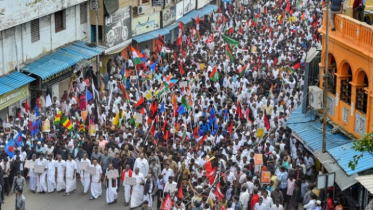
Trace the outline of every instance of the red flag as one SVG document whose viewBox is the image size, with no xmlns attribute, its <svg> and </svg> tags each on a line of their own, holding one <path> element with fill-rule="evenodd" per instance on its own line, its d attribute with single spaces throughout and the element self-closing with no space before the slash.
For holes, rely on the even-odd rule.
<svg viewBox="0 0 373 210">
<path fill-rule="evenodd" d="M 179 67 L 179 69 L 182 76 L 183 76 L 185 72 L 184 73 L 183 66 L 180 62 Z"/>
<path fill-rule="evenodd" d="M 141 108 L 140 113 L 144 115 L 145 113 L 145 108 L 143 108 L 145 107 Z"/>
<path fill-rule="evenodd" d="M 170 210 L 174 207 L 173 206 L 174 203 L 169 194 L 168 193 L 164 200 L 162 204 L 162 210 Z"/>
<path fill-rule="evenodd" d="M 224 197 L 224 195 L 221 191 L 220 187 L 220 183 L 217 183 L 215 191 L 215 194 L 219 201 L 221 201 Z"/>
<path fill-rule="evenodd" d="M 212 71 L 209 76 L 210 79 L 214 76 L 217 71 L 217 67 L 215 65 Z"/>
<path fill-rule="evenodd" d="M 293 13 L 293 8 L 291 6 L 290 13 L 289 11 L 290 15 L 293 15 L 294 11 Z"/>
<path fill-rule="evenodd" d="M 222 18 L 224 23 L 227 21 L 225 15 L 223 13 Z"/>
<path fill-rule="evenodd" d="M 153 124 L 150 130 L 150 133 L 153 138 L 155 135 L 155 127 Z"/>
<path fill-rule="evenodd" d="M 236 111 L 236 115 L 237 113 L 239 117 L 241 119 L 243 119 L 243 116 L 240 103 L 238 101 L 238 106 Z"/>
<path fill-rule="evenodd" d="M 165 42 L 162 36 L 160 35 L 159 35 L 157 40 L 156 43 L 157 45 L 161 45 L 162 47 L 165 46 Z"/>
<path fill-rule="evenodd" d="M 267 12 L 267 7 L 264 7 L 264 9 L 263 13 L 266 14 Z"/>
<path fill-rule="evenodd" d="M 273 63 L 273 66 L 277 66 L 276 65 L 278 61 L 278 58 L 276 56 Z"/>
<path fill-rule="evenodd" d="M 250 116 L 250 109 L 247 109 L 246 114 L 246 119 L 252 124 L 253 123 L 249 116 Z"/>
<path fill-rule="evenodd" d="M 231 34 L 234 34 L 234 31 L 232 26 L 229 30 L 230 35 Z"/>
<path fill-rule="evenodd" d="M 212 33 L 208 39 L 206 39 L 206 43 L 212 43 L 214 40 L 214 36 Z"/>
<path fill-rule="evenodd" d="M 152 115 L 150 116 L 155 117 L 156 113 L 158 109 L 158 105 L 157 102 L 154 101 L 153 103 L 152 101 L 150 109 Z"/>
<path fill-rule="evenodd" d="M 164 135 L 164 139 L 167 140 L 169 137 L 169 131 L 167 130 Z"/>
<path fill-rule="evenodd" d="M 193 44 L 190 37 L 189 36 L 187 40 L 189 45 L 192 49 L 193 45 Z"/>
<path fill-rule="evenodd" d="M 290 5 L 289 1 L 287 1 L 287 5 L 285 11 L 288 12 L 290 11 L 291 3 Z"/>
<path fill-rule="evenodd" d="M 181 184 L 178 191 L 178 197 L 179 199 L 183 199 L 183 195 L 182 186 L 182 182 Z"/>
<path fill-rule="evenodd" d="M 180 47 L 180 51 L 183 57 L 186 57 L 186 54 L 182 47 Z"/>
<path fill-rule="evenodd" d="M 139 106 L 144 103 L 144 97 L 141 97 L 134 106 L 137 108 Z"/>
<path fill-rule="evenodd" d="M 239 28 L 239 33 L 242 34 L 243 34 L 243 30 L 241 25 Z"/>
<path fill-rule="evenodd" d="M 167 122 L 167 118 L 165 118 L 165 119 L 162 130 L 164 132 L 166 130 Z"/>
<path fill-rule="evenodd" d="M 179 24 L 179 28 L 181 31 L 182 33 L 183 29 L 183 24 L 180 20 Z"/>
<path fill-rule="evenodd" d="M 180 46 L 182 43 L 182 37 L 180 33 L 177 39 L 176 44 L 178 46 Z"/>
<path fill-rule="evenodd" d="M 218 8 L 218 13 L 221 13 L 221 7 Z"/>
<path fill-rule="evenodd" d="M 205 135 L 199 140 L 198 144 L 201 146 L 202 146 L 204 142 L 207 138 L 207 136 Z"/>
<path fill-rule="evenodd" d="M 269 121 L 267 117 L 266 112 L 264 112 L 264 118 L 263 116 L 265 126 L 268 131 L 270 128 L 270 126 Z"/>
<path fill-rule="evenodd" d="M 28 104 L 28 102 L 26 99 L 25 104 L 25 109 L 26 113 L 29 113 L 30 108 Z"/>
<path fill-rule="evenodd" d="M 206 175 L 205 176 L 209 179 L 209 183 L 212 184 L 214 183 L 215 179 L 216 172 L 217 170 L 215 166 L 213 169 L 212 165 L 211 160 L 210 161 L 207 157 L 206 159 L 205 166 L 206 171 Z"/>
<path fill-rule="evenodd" d="M 231 120 L 231 122 L 228 129 L 229 134 L 231 135 L 233 128 L 233 123 Z"/>
<path fill-rule="evenodd" d="M 194 130 L 193 135 L 196 140 L 199 136 L 198 129 L 198 127 L 195 127 Z"/>
<path fill-rule="evenodd" d="M 147 123 L 149 126 L 152 122 L 152 119 L 149 117 L 148 116 Z"/>
<path fill-rule="evenodd" d="M 178 60 L 177 59 L 177 55 L 176 52 L 173 53 L 174 61 Z"/>
</svg>

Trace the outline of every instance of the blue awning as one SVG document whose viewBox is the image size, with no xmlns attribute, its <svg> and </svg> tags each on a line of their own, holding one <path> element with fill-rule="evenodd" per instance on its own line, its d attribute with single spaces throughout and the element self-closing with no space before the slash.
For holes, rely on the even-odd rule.
<svg viewBox="0 0 373 210">
<path fill-rule="evenodd" d="M 183 24 L 186 24 L 192 21 L 192 17 L 194 19 L 199 15 L 201 15 L 198 10 L 194 10 L 189 13 L 185 15 L 178 20 L 179 21 L 183 22 Z"/>
<path fill-rule="evenodd" d="M 288 127 L 292 129 L 294 135 L 304 144 L 305 148 L 312 152 L 314 154 L 320 153 L 322 150 L 322 137 L 323 133 L 322 129 L 322 125 L 319 121 L 315 119 L 315 113 L 311 110 L 305 114 L 301 113 L 302 108 L 303 107 L 299 106 L 296 111 L 294 111 L 289 119 L 286 124 Z M 332 133 L 332 126 L 327 123 L 326 146 L 327 151 L 334 148 L 347 144 L 351 142 L 348 137 L 344 135 L 339 133 L 335 134 Z"/>
<path fill-rule="evenodd" d="M 202 16 L 206 15 L 218 10 L 218 6 L 209 4 L 206 5 L 206 6 L 196 11 L 198 11 L 201 13 L 198 15 Z"/>
<path fill-rule="evenodd" d="M 159 29 L 151 32 L 148 32 L 148 33 L 133 37 L 132 40 L 134 40 L 138 43 L 139 43 L 150 40 L 157 38 L 159 34 L 160 35 L 163 36 L 169 33 L 170 32 L 164 29 Z"/>
<path fill-rule="evenodd" d="M 164 28 L 163 29 L 169 32 L 173 30 L 177 27 L 179 26 L 179 21 L 178 21 L 174 23 L 173 23 L 170 25 Z"/>
<path fill-rule="evenodd" d="M 103 52 L 106 49 L 103 47 L 89 46 L 85 41 L 79 41 L 59 49 L 55 52 L 40 59 L 24 67 L 21 71 L 29 73 L 39 76 L 43 80 L 72 66 L 85 59 L 89 59 Z"/>
<path fill-rule="evenodd" d="M 26 84 L 27 84 L 35 80 L 35 79 L 31 77 L 26 75 L 19 72 L 14 72 L 12 73 L 0 78 L 0 95 L 2 95 L 19 88 Z"/>
<path fill-rule="evenodd" d="M 353 160 L 353 156 L 362 154 L 352 149 L 353 144 L 352 142 L 347 144 L 341 146 L 330 149 L 328 152 L 338 163 L 341 167 L 346 173 L 348 175 L 352 175 L 369 169 L 372 168 L 373 159 L 373 155 L 372 154 L 368 152 L 364 152 L 362 157 L 359 159 L 358 163 L 355 167 L 355 171 L 348 167 L 349 160 Z"/>
</svg>

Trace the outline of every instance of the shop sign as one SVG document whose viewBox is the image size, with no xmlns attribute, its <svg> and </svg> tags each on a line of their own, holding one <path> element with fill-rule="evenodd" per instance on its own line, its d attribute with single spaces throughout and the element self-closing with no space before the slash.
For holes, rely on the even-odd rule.
<svg viewBox="0 0 373 210">
<path fill-rule="evenodd" d="M 70 67 L 53 75 L 43 80 L 42 81 L 42 85 L 46 85 L 46 83 L 50 83 L 48 84 L 55 83 L 56 81 L 60 81 L 71 76 L 73 72 L 72 69 L 74 68 Z"/>
<path fill-rule="evenodd" d="M 197 9 L 199 9 L 203 7 L 211 1 L 212 0 L 198 0 L 197 5 Z"/>
<path fill-rule="evenodd" d="M 176 4 L 176 20 L 181 19 L 179 18 L 183 17 L 184 12 L 183 1 L 182 1 Z"/>
<path fill-rule="evenodd" d="M 160 29 L 160 12 L 156 12 L 158 13 L 153 13 L 149 15 L 145 15 L 140 17 L 134 18 L 132 18 L 132 36 L 136 36 L 142 34 L 153 31 L 154 30 Z"/>
<path fill-rule="evenodd" d="M 163 7 L 164 5 L 164 0 L 152 0 L 152 6 L 158 6 Z"/>
<path fill-rule="evenodd" d="M 29 94 L 29 90 L 28 85 L 27 85 L 22 86 L 22 87 L 8 93 L 4 94 L 0 96 L 0 110 L 2 110 L 7 107 L 25 98 L 28 98 Z"/>
<path fill-rule="evenodd" d="M 105 38 L 106 46 L 111 47 L 122 43 L 127 40 L 132 38 L 131 27 L 131 6 L 127 7 L 124 7 L 119 9 L 113 13 L 106 16 L 105 17 Z"/>
<path fill-rule="evenodd" d="M 356 111 L 355 118 L 355 132 L 359 134 L 360 136 L 364 136 L 366 132 L 366 118 L 357 112 Z"/>
<path fill-rule="evenodd" d="M 335 108 L 335 98 L 329 95 L 328 94 L 327 103 L 327 112 L 333 116 L 334 116 Z"/>
<path fill-rule="evenodd" d="M 196 0 L 184 0 L 184 15 L 193 10 L 196 8 Z"/>
<path fill-rule="evenodd" d="M 162 26 L 165 27 L 169 25 L 174 22 L 175 22 L 176 18 L 176 8 L 174 5 L 173 7 L 167 8 L 163 10 L 162 11 Z"/>
</svg>

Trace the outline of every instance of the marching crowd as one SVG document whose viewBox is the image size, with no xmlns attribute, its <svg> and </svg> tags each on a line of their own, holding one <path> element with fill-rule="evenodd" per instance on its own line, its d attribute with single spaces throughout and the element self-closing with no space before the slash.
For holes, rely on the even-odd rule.
<svg viewBox="0 0 373 210">
<path fill-rule="evenodd" d="M 2 199 L 11 192 L 26 190 L 26 177 L 31 191 L 35 193 L 50 193 L 61 191 L 66 196 L 81 196 L 73 193 L 77 184 L 82 184 L 84 194 L 90 194 L 90 200 L 103 199 L 99 196 L 106 195 L 107 204 L 121 203 L 132 208 L 152 209 L 154 201 L 157 209 L 185 209 L 200 210 L 205 209 L 250 210 L 296 210 L 301 206 L 306 210 L 335 209 L 330 196 L 322 204 L 320 192 L 314 189 L 314 158 L 291 135 L 291 131 L 286 125 L 286 121 L 303 101 L 304 64 L 308 50 L 312 47 L 321 48 L 321 41 L 317 29 L 322 23 L 322 2 L 286 0 L 249 2 L 236 0 L 231 4 L 226 2 L 212 14 L 196 18 L 190 28 L 180 24 L 179 37 L 175 43 L 158 38 L 156 47 L 151 51 L 147 48 L 140 52 L 133 47 L 128 56 L 119 56 L 107 63 L 107 72 L 97 75 L 91 67 L 86 71 L 78 72 L 61 98 L 52 97 L 50 106 L 46 107 L 46 98 L 42 94 L 31 107 L 27 104 L 0 122 L 2 131 L 0 153 Z M 43 132 L 42 122 L 50 121 L 50 132 Z M 118 190 L 124 190 L 124 198 L 118 198 Z"/>
</svg>

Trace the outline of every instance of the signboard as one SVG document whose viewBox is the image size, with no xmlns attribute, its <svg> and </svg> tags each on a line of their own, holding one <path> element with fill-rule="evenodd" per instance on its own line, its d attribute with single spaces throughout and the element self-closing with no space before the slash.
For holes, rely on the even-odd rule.
<svg viewBox="0 0 373 210">
<path fill-rule="evenodd" d="M 335 106 L 335 98 L 331 96 L 328 95 L 327 100 L 327 112 L 333 116 L 334 116 Z"/>
<path fill-rule="evenodd" d="M 45 169 L 45 166 L 43 165 L 34 165 L 34 172 L 38 174 L 40 174 L 44 173 Z"/>
<path fill-rule="evenodd" d="M 105 38 L 106 46 L 111 47 L 120 44 L 125 41 L 132 38 L 131 29 L 131 6 L 127 7 L 124 7 L 119 9 L 113 13 L 106 16 L 105 17 Z"/>
<path fill-rule="evenodd" d="M 107 178 L 110 179 L 115 179 L 119 177 L 119 174 L 117 169 L 113 169 L 115 170 L 108 170 L 106 174 Z"/>
<path fill-rule="evenodd" d="M 73 74 L 73 67 L 70 67 L 53 75 L 43 80 L 42 81 L 42 88 L 49 86 L 52 84 L 54 84 L 67 78 L 70 78 Z M 75 68 L 75 65 L 74 66 Z"/>
<path fill-rule="evenodd" d="M 50 131 L 50 122 L 47 118 L 45 121 L 42 121 L 42 132 L 44 132 L 49 133 Z"/>
<path fill-rule="evenodd" d="M 95 136 L 96 134 L 96 126 L 93 124 L 92 123 L 89 127 L 89 128 L 88 132 L 90 136 Z"/>
<path fill-rule="evenodd" d="M 181 19 L 179 18 L 183 17 L 184 12 L 183 1 L 182 1 L 176 4 L 176 20 Z"/>
<path fill-rule="evenodd" d="M 136 121 L 136 123 L 142 124 L 143 120 L 143 115 L 140 113 L 135 113 Z"/>
<path fill-rule="evenodd" d="M 1 110 L 17 102 L 23 100 L 21 99 L 28 98 L 29 96 L 29 90 L 28 85 L 27 85 L 22 86 L 22 87 L 8 93 L 4 94 L 0 96 L 0 110 Z"/>
<path fill-rule="evenodd" d="M 163 7 L 164 5 L 164 0 L 152 0 L 152 6 L 158 6 Z"/>
<path fill-rule="evenodd" d="M 203 7 L 211 1 L 212 0 L 198 0 L 197 3 L 197 9 L 199 9 Z"/>
<path fill-rule="evenodd" d="M 166 192 L 172 194 L 176 192 L 177 190 L 177 184 L 169 184 L 169 189 L 168 187 L 169 191 L 170 192 Z"/>
<path fill-rule="evenodd" d="M 140 17 L 134 18 L 132 18 L 132 35 L 135 36 L 149 32 L 160 28 L 160 12 L 156 12 L 158 13 L 153 13 L 149 15 L 145 15 Z"/>
<path fill-rule="evenodd" d="M 91 175 L 93 176 L 96 175 L 96 167 L 92 166 L 88 166 L 87 168 L 86 166 L 86 171 Z"/>
<path fill-rule="evenodd" d="M 332 187 L 334 186 L 335 178 L 335 171 L 334 173 L 330 173 L 326 174 L 318 175 L 317 180 L 316 186 L 318 190 L 323 189 L 324 189 L 328 187 Z"/>
<path fill-rule="evenodd" d="M 88 166 L 88 162 L 82 161 L 80 161 L 79 164 L 79 168 L 80 170 L 84 170 L 85 171 Z"/>
<path fill-rule="evenodd" d="M 261 154 L 255 154 L 254 157 L 254 162 L 256 166 L 259 165 L 263 165 L 263 155 Z"/>
<path fill-rule="evenodd" d="M 357 132 L 360 136 L 364 136 L 364 135 L 366 132 L 366 121 L 365 117 L 364 117 L 357 112 L 356 111 L 355 118 L 355 132 Z"/>
<path fill-rule="evenodd" d="M 164 27 L 169 25 L 174 22 L 175 22 L 176 18 L 176 7 L 174 6 L 172 7 L 167 8 L 163 10 L 162 11 L 162 26 Z"/>
<path fill-rule="evenodd" d="M 269 184 L 271 180 L 271 172 L 267 171 L 262 171 L 261 178 L 261 183 L 264 183 Z"/>
<path fill-rule="evenodd" d="M 182 88 L 183 87 L 187 87 L 188 86 L 188 82 L 186 81 L 180 81 L 179 83 L 179 87 Z"/>
<path fill-rule="evenodd" d="M 194 0 L 184 0 L 184 6 L 183 4 L 184 10 L 184 15 L 193 10 L 196 8 L 196 1 Z"/>
<path fill-rule="evenodd" d="M 136 185 L 136 178 L 130 177 L 125 177 L 125 184 L 128 185 Z"/>
<path fill-rule="evenodd" d="M 35 164 L 35 162 L 30 160 L 26 160 L 25 165 L 24 167 L 29 169 L 33 169 Z"/>
</svg>

